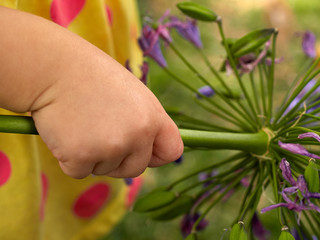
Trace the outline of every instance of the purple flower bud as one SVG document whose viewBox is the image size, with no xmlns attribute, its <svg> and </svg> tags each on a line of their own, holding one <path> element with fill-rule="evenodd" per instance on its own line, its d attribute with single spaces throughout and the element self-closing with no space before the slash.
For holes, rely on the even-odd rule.
<svg viewBox="0 0 320 240">
<path fill-rule="evenodd" d="M 312 132 L 309 132 L 301 134 L 297 137 L 300 139 L 307 138 L 313 138 L 320 142 L 320 136 L 317 134 Z"/>
<path fill-rule="evenodd" d="M 166 61 L 163 56 L 162 53 L 160 46 L 159 38 L 159 34 L 153 30 L 150 26 L 147 25 L 143 27 L 142 35 L 138 40 L 139 45 L 143 52 L 144 56 L 148 56 L 155 60 L 161 67 L 166 67 L 167 65 Z"/>
<path fill-rule="evenodd" d="M 184 22 L 180 21 L 179 19 L 175 17 L 171 17 L 171 26 L 174 27 L 181 36 L 192 43 L 193 44 L 198 48 L 202 48 L 202 42 L 201 42 L 199 29 L 198 29 L 196 20 L 192 19 L 192 20 L 189 19 Z"/>
<path fill-rule="evenodd" d="M 200 217 L 199 213 L 196 213 L 192 215 L 190 214 L 186 214 L 183 218 L 181 222 L 181 230 L 183 237 L 184 237 L 188 236 L 191 232 L 192 228 L 194 224 L 198 219 Z M 196 229 L 197 231 L 201 231 L 201 230 L 205 229 L 209 222 L 204 219 L 202 219 L 198 225 Z"/>
<path fill-rule="evenodd" d="M 266 230 L 263 226 L 256 212 L 253 216 L 252 221 L 252 229 L 253 233 L 258 240 L 264 240 L 268 239 L 267 236 L 269 235 L 269 231 Z"/>
<path fill-rule="evenodd" d="M 315 58 L 316 56 L 316 50 L 315 46 L 316 42 L 316 38 L 314 34 L 312 32 L 308 31 L 307 31 L 303 34 L 302 41 L 302 47 L 303 51 L 307 56 L 311 58 Z"/>
<path fill-rule="evenodd" d="M 287 181 L 293 186 L 297 185 L 296 184 L 296 182 L 293 177 L 291 172 L 291 168 L 289 162 L 284 158 L 283 158 L 280 163 L 280 169 L 282 170 L 282 174 L 283 178 Z"/>
<path fill-rule="evenodd" d="M 278 143 L 281 148 L 293 153 L 296 154 L 307 156 L 311 158 L 320 159 L 320 156 L 319 156 L 315 154 L 309 153 L 304 147 L 299 144 L 287 143 L 282 143 L 280 140 Z"/>
<path fill-rule="evenodd" d="M 198 92 L 201 93 L 196 95 L 197 97 L 197 98 L 201 99 L 201 95 L 203 95 L 207 97 L 210 97 L 214 95 L 215 94 L 214 90 L 209 86 L 208 85 L 204 86 L 198 89 Z"/>
</svg>

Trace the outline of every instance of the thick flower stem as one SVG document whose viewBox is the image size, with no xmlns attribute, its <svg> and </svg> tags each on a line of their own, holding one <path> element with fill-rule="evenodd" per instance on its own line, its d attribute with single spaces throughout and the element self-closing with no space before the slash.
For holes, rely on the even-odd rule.
<svg viewBox="0 0 320 240">
<path fill-rule="evenodd" d="M 0 115 L 0 132 L 8 133 L 12 133 L 31 134 L 38 134 L 38 133 L 35 127 L 34 122 L 32 118 L 27 116 L 18 116 L 4 115 Z"/>
<path fill-rule="evenodd" d="M 266 133 L 262 131 L 257 133 L 240 133 L 218 132 L 204 131 L 194 130 L 180 129 L 180 132 L 185 145 L 191 147 L 201 147 L 213 149 L 226 149 L 241 150 L 257 154 L 262 154 L 267 151 L 268 141 L 268 137 Z M 0 115 L 0 132 L 12 133 L 33 134 L 38 134 L 38 133 L 35 127 L 33 119 L 31 117 L 23 116 L 16 116 Z"/>
<path fill-rule="evenodd" d="M 263 131 L 256 133 L 236 133 L 220 132 L 202 131 L 194 130 L 180 129 L 180 133 L 184 142 L 185 146 L 192 147 L 204 147 L 214 149 L 224 149 L 241 150 L 252 153 L 257 154 L 263 154 L 267 151 L 269 139 L 267 134 Z"/>
</svg>

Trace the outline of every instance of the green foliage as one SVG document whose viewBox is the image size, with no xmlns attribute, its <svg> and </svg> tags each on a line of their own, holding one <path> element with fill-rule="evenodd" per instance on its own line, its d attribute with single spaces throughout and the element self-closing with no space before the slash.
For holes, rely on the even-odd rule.
<svg viewBox="0 0 320 240">
<path fill-rule="evenodd" d="M 181 195 L 168 205 L 154 211 L 150 214 L 151 219 L 155 220 L 164 221 L 173 219 L 183 214 L 189 210 L 192 206 L 194 202 L 193 198 L 187 195 Z"/>
<path fill-rule="evenodd" d="M 310 161 L 308 165 L 305 170 L 304 176 L 307 182 L 309 191 L 312 192 L 319 192 L 319 167 L 314 161 Z"/>
<path fill-rule="evenodd" d="M 135 204 L 133 208 L 133 211 L 138 212 L 146 212 L 154 210 L 162 207 L 174 201 L 176 197 L 174 193 L 172 192 L 167 191 L 163 188 L 159 188 L 155 190 L 138 199 Z"/>
</svg>

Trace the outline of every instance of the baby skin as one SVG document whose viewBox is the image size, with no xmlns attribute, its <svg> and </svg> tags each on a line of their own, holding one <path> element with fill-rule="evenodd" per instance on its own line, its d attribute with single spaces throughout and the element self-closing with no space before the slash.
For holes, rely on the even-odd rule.
<svg viewBox="0 0 320 240">
<path fill-rule="evenodd" d="M 144 172 L 147 167 L 157 167 L 173 161 L 179 158 L 183 151 L 183 144 L 177 127 L 166 113 L 157 99 L 143 84 L 128 71 L 108 55 L 88 42 L 60 26 L 37 16 L 11 9 L 0 7 L 0 21 L 2 25 L 0 32 L 0 107 L 19 113 L 31 112 L 41 138 L 58 161 L 64 173 L 75 178 L 83 178 L 91 174 L 122 178 L 135 177 Z"/>
</svg>

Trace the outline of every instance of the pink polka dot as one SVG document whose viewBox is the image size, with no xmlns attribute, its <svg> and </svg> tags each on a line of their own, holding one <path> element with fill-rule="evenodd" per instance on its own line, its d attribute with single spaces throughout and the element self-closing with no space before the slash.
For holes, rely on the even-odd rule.
<svg viewBox="0 0 320 240">
<path fill-rule="evenodd" d="M 42 190 L 42 194 L 40 206 L 40 219 L 42 220 L 44 219 L 44 215 L 45 205 L 47 197 L 48 191 L 48 180 L 47 176 L 43 173 L 41 175 Z"/>
<path fill-rule="evenodd" d="M 89 188 L 84 192 L 80 195 L 74 204 L 73 209 L 75 215 L 81 218 L 88 218 L 93 216 L 102 209 L 102 208 L 107 201 L 108 197 L 110 193 L 110 186 L 105 183 L 97 183 Z"/>
<path fill-rule="evenodd" d="M 113 15 L 112 11 L 110 7 L 106 5 L 106 12 L 108 20 L 109 25 L 112 26 L 113 20 Z"/>
<path fill-rule="evenodd" d="M 0 151 L 0 186 L 6 183 L 8 180 L 11 174 L 11 165 L 9 159 L 4 153 Z"/>
<path fill-rule="evenodd" d="M 81 11 L 85 4 L 86 0 L 53 0 L 50 9 L 50 14 L 52 21 L 64 27 L 68 27 L 70 23 L 74 20 Z"/>
<path fill-rule="evenodd" d="M 142 185 L 142 177 L 138 177 L 133 179 L 133 183 L 129 186 L 129 190 L 127 194 L 126 207 L 129 207 L 133 204 L 135 199 L 139 192 Z"/>
</svg>

